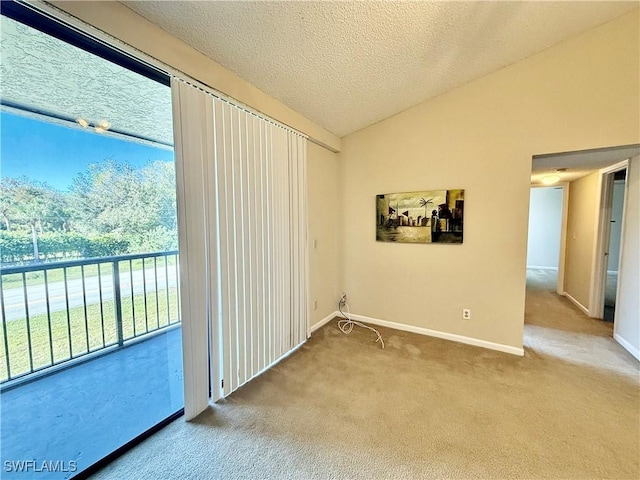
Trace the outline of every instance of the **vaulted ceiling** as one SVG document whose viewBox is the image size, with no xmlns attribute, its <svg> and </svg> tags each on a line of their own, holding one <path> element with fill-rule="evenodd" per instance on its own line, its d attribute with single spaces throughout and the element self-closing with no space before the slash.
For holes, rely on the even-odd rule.
<svg viewBox="0 0 640 480">
<path fill-rule="evenodd" d="M 516 2 L 443 2 L 375 1 L 338 2 L 224 1 L 125 1 L 125 5 L 287 105 L 339 136 L 348 134 L 529 56 L 638 7 L 638 2 L 550 2 L 544 1 Z"/>
</svg>

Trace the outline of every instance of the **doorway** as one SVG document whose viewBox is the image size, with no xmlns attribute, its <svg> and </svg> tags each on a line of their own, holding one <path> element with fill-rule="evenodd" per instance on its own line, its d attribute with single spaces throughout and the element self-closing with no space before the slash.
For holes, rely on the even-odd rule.
<svg viewBox="0 0 640 480">
<path fill-rule="evenodd" d="M 545 285 L 555 290 L 562 289 L 561 275 L 562 277 L 564 259 L 562 253 L 563 237 L 562 233 L 564 194 L 566 184 L 546 187 L 532 186 L 530 194 L 529 222 L 527 256 L 527 268 L 530 273 L 545 279 Z"/>
<path fill-rule="evenodd" d="M 617 290 L 623 216 L 626 182 L 626 168 L 607 174 L 605 181 L 609 184 L 605 190 L 607 196 L 604 200 L 605 210 L 608 220 L 609 235 L 606 239 L 605 252 L 606 268 L 603 273 L 604 277 L 604 303 L 603 320 L 610 322 L 614 322 Z"/>
</svg>

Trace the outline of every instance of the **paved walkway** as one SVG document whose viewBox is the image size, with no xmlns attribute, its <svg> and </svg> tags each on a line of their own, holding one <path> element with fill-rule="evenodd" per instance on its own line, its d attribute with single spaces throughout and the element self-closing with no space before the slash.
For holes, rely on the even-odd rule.
<svg viewBox="0 0 640 480">
<path fill-rule="evenodd" d="M 6 461 L 35 460 L 40 464 L 45 461 L 77 462 L 79 470 L 85 469 L 117 448 L 183 407 L 183 379 L 181 337 L 181 329 L 177 328 L 151 338 L 2 393 L 0 397 L 1 408 L 0 429 L 0 478 L 5 479 L 57 479 L 70 478 L 71 473 L 6 473 Z"/>
<path fill-rule="evenodd" d="M 49 282 L 48 287 L 49 306 L 51 312 L 62 311 L 66 309 L 66 296 L 68 291 L 69 308 L 83 306 L 85 297 L 88 305 L 100 303 L 100 293 L 102 289 L 102 301 L 107 302 L 113 300 L 113 274 L 104 274 L 99 277 L 95 276 L 85 277 L 83 297 L 83 284 L 82 279 L 68 280 L 66 291 L 64 281 Z M 163 265 L 159 265 L 157 272 L 157 285 L 155 268 L 133 271 L 132 275 L 128 272 L 120 272 L 120 286 L 122 297 L 131 296 L 132 288 L 135 295 L 144 294 L 145 288 L 147 293 L 156 291 L 163 292 L 168 288 L 175 288 L 177 284 L 176 266 L 169 266 L 166 271 Z M 5 289 L 3 293 L 6 320 L 9 321 L 26 317 L 25 308 L 25 299 L 23 287 Z M 47 294 L 44 284 L 27 286 L 27 296 L 30 317 L 47 313 Z"/>
</svg>

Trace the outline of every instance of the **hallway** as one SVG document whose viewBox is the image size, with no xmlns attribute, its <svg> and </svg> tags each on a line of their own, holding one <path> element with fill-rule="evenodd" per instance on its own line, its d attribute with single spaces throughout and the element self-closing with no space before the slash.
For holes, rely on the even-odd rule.
<svg viewBox="0 0 640 480">
<path fill-rule="evenodd" d="M 530 354 L 549 355 L 569 362 L 611 371 L 621 375 L 628 376 L 638 379 L 640 371 L 638 361 L 613 339 L 613 323 L 591 318 L 585 315 L 570 301 L 556 293 L 556 272 L 552 270 L 528 269 L 525 313 L 524 348 Z"/>
</svg>

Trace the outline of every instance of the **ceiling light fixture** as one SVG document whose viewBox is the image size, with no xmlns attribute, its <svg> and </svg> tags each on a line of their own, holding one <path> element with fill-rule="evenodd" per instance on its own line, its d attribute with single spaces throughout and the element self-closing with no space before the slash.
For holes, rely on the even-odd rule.
<svg viewBox="0 0 640 480">
<path fill-rule="evenodd" d="M 547 175 L 542 178 L 541 181 L 544 185 L 551 185 L 556 183 L 560 180 L 560 176 L 556 175 Z"/>
<path fill-rule="evenodd" d="M 100 120 L 96 125 L 94 128 L 96 133 L 104 133 L 110 128 L 111 124 L 106 120 Z"/>
<path fill-rule="evenodd" d="M 103 119 L 96 123 L 94 127 L 95 132 L 100 134 L 105 133 L 109 128 L 110 130 L 111 125 L 109 121 Z M 88 121 L 81 117 L 76 119 L 76 121 L 82 128 L 86 128 L 90 125 Z"/>
</svg>

